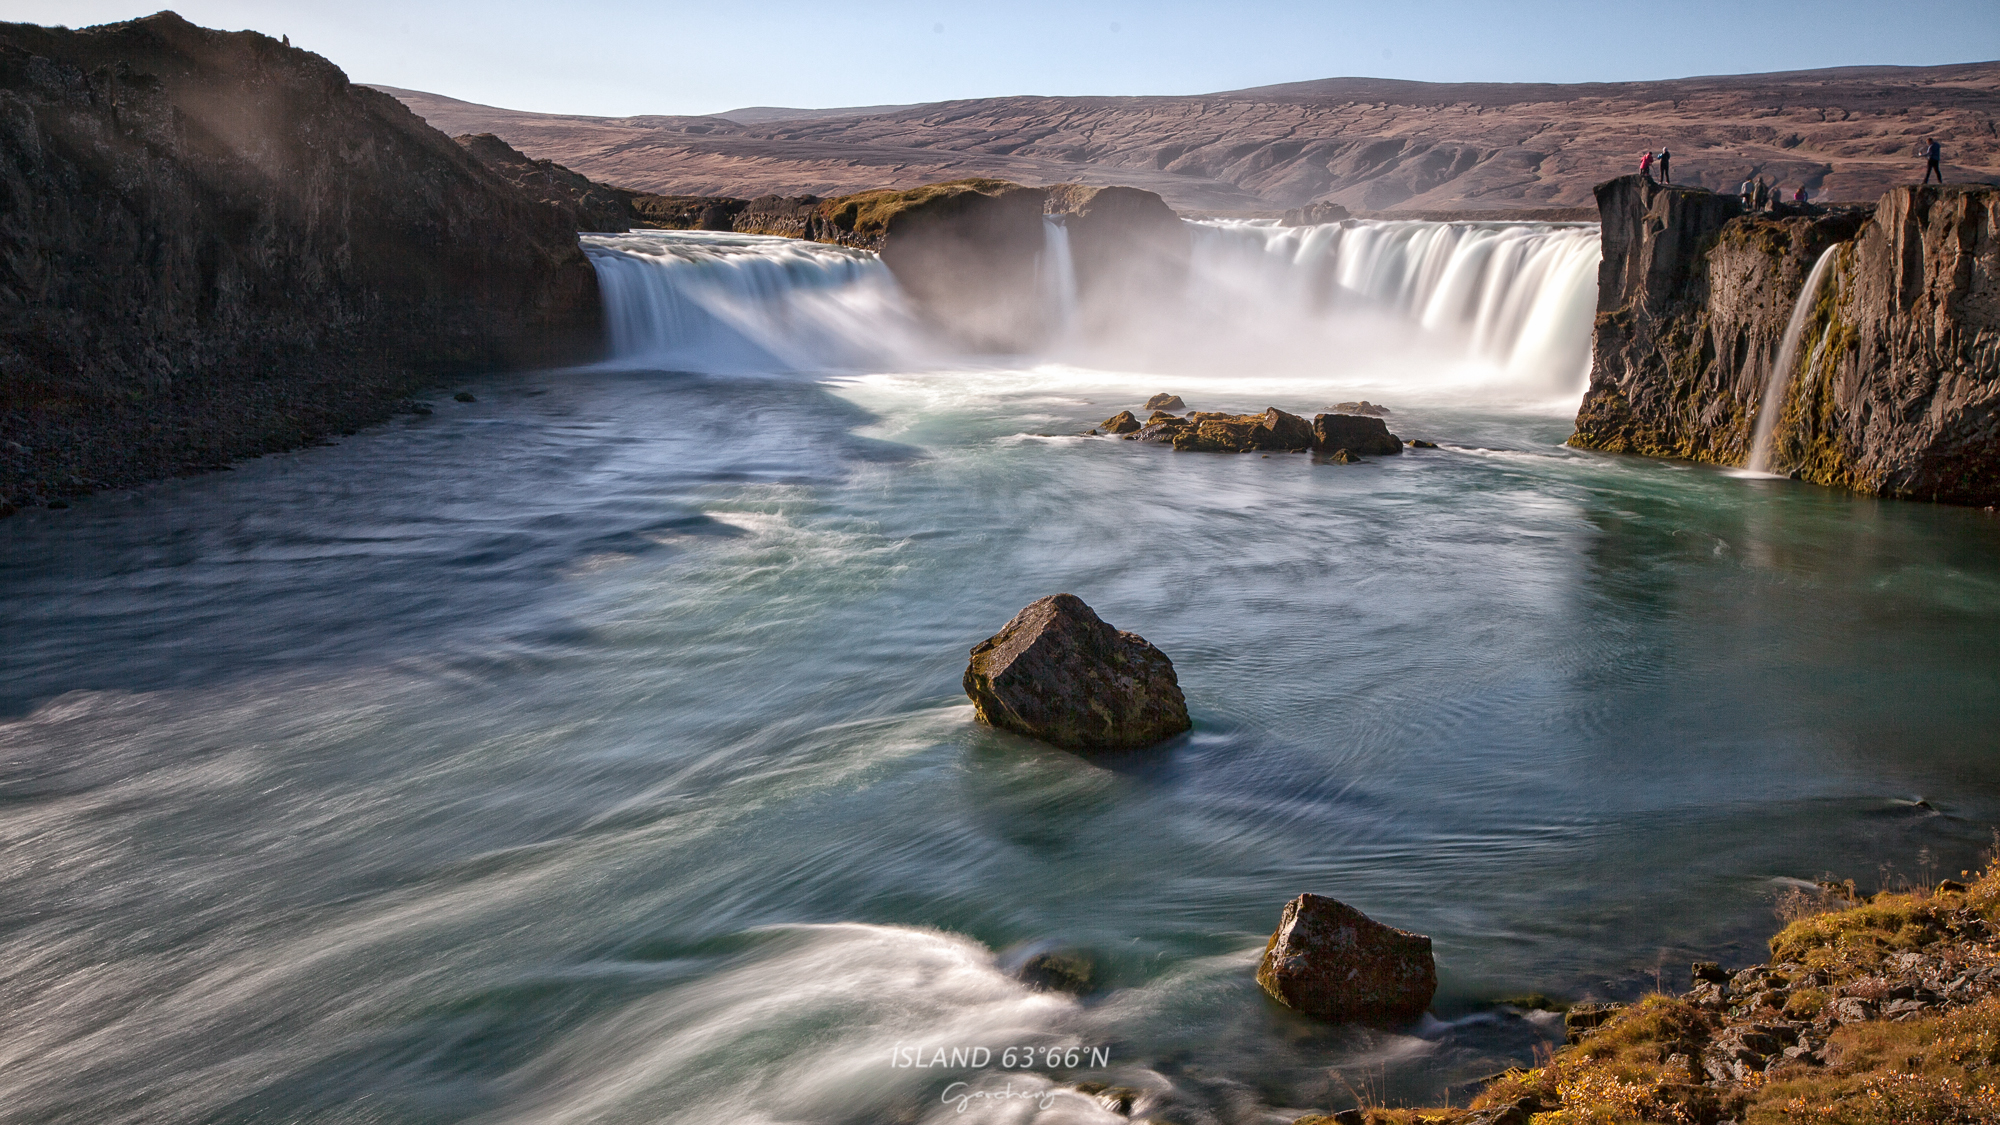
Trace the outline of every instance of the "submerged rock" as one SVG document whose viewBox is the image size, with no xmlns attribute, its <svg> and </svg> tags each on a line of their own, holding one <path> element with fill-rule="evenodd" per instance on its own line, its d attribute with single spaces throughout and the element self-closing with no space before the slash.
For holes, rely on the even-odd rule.
<svg viewBox="0 0 2000 1125">
<path fill-rule="evenodd" d="M 1038 952 L 1027 958 L 1016 971 L 1016 978 L 1035 989 L 1081 995 L 1092 991 L 1096 974 L 1095 962 L 1089 954 L 1081 950 L 1064 948 Z"/>
<path fill-rule="evenodd" d="M 1144 405 L 1145 409 L 1156 411 L 1174 411 L 1185 410 L 1186 406 L 1180 396 L 1164 393 L 1160 393 L 1149 398 Z"/>
<path fill-rule="evenodd" d="M 1336 900 L 1308 893 L 1288 902 L 1260 963 L 1256 980 L 1267 993 L 1290 1008 L 1322 1018 L 1346 1021 L 1395 1021 L 1415 1018 L 1426 1010 L 1438 984 L 1430 937 L 1389 927 Z"/>
<path fill-rule="evenodd" d="M 1192 725 L 1170 659 L 1138 635 L 1114 629 L 1078 598 L 1066 593 L 1043 598 L 1022 609 L 1001 631 L 973 648 L 962 683 L 980 721 L 1068 749 L 1083 751 L 1122 751 L 1146 747 L 1189 729 Z"/>
<path fill-rule="evenodd" d="M 1372 416 L 1385 416 L 1393 412 L 1388 407 L 1377 404 L 1373 404 L 1364 399 L 1357 402 L 1345 402 L 1336 404 L 1333 409 L 1333 413 Z"/>
<path fill-rule="evenodd" d="M 1356 456 L 1399 454 L 1403 448 L 1401 440 L 1387 430 L 1386 424 L 1378 417 L 1338 413 L 1317 414 L 1312 425 L 1314 438 L 1313 447 L 1321 452 L 1330 453 L 1343 449 Z"/>
</svg>

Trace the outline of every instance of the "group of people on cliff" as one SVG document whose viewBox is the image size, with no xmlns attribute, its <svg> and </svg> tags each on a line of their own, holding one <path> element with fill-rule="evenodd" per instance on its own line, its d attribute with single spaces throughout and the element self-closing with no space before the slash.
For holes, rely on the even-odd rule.
<svg viewBox="0 0 2000 1125">
<path fill-rule="evenodd" d="M 1774 210 L 1787 200 L 1776 182 L 1767 184 L 1761 174 L 1742 182 L 1738 193 L 1744 206 L 1754 211 Z M 1671 153 L 1664 145 L 1657 155 L 1648 149 L 1640 157 L 1639 172 L 1650 181 L 1654 181 L 1656 168 L 1658 183 L 1671 183 L 1670 166 Z M 1940 165 L 1941 143 L 1934 136 L 1918 149 L 1927 162 L 1923 183 L 1928 184 L 1934 176 L 1941 186 L 1943 180 Z M 1789 203 L 1802 207 L 1809 201 L 1810 190 L 1802 184 L 1791 193 Z"/>
<path fill-rule="evenodd" d="M 1767 184 L 1761 174 L 1740 184 L 1739 196 L 1743 205 L 1753 211 L 1775 210 L 1785 199 L 1783 191 L 1775 182 Z M 1797 206 L 1803 206 L 1809 201 L 1810 190 L 1802 184 L 1796 188 L 1791 195 L 1789 202 Z"/>
</svg>

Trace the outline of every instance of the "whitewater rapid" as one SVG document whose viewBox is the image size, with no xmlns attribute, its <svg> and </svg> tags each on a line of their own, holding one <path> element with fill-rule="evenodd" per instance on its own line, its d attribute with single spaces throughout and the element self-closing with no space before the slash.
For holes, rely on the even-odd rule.
<svg viewBox="0 0 2000 1125">
<path fill-rule="evenodd" d="M 1066 228 L 1051 217 L 1036 282 L 1050 332 L 1029 354 L 973 356 L 929 334 L 877 255 L 783 238 L 697 232 L 644 232 L 584 238 L 604 291 L 614 363 L 710 372 L 789 371 L 854 376 L 895 372 L 979 369 L 989 384 L 997 370 L 1038 383 L 1067 379 L 1092 387 L 1125 380 L 1141 386 L 1165 378 L 1215 394 L 1264 394 L 1291 388 L 1573 411 L 1587 383 L 1598 252 L 1597 227 L 1589 224 L 1355 221 L 1294 229 L 1261 222 L 1190 222 L 1192 253 L 1186 284 L 1175 300 L 1130 308 L 1111 325 L 1079 326 L 1077 285 Z"/>
</svg>

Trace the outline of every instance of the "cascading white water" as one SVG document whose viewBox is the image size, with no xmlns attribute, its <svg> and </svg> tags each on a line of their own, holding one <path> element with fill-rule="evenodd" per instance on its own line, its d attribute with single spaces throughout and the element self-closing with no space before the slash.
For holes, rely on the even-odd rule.
<svg viewBox="0 0 2000 1125">
<path fill-rule="evenodd" d="M 1746 468 L 1751 472 L 1768 473 L 1775 449 L 1777 423 L 1781 414 L 1784 396 L 1792 381 L 1800 341 L 1823 281 L 1839 248 L 1838 243 L 1823 252 L 1810 271 L 1795 302 L 1774 364 L 1767 379 L 1755 421 L 1750 454 Z"/>
<path fill-rule="evenodd" d="M 580 241 L 600 278 L 614 362 L 654 364 L 710 372 L 837 369 L 900 363 L 922 353 L 922 331 L 886 267 L 875 254 L 801 240 L 717 232 L 676 231 L 584 236 Z"/>
<path fill-rule="evenodd" d="M 1060 219 L 1054 216 L 1044 216 L 1044 247 L 1038 262 L 1038 281 L 1044 301 L 1051 338 L 1060 340 L 1066 337 L 1074 323 L 1077 299 L 1077 291 L 1073 257 L 1068 229 Z"/>
<path fill-rule="evenodd" d="M 1573 407 L 1587 381 L 1598 229 L 1584 224 L 1353 221 L 1299 229 L 1244 222 L 1191 222 L 1193 253 L 1184 295 L 1134 297 L 1107 316 L 1104 294 L 1090 294 L 1090 339 L 1077 330 L 1079 297 L 1068 228 L 1051 216 L 1036 276 L 1050 329 L 1039 358 L 1107 371 L 1286 382 Z M 583 238 L 603 285 L 616 361 L 724 372 L 767 370 L 909 370 L 949 362 L 949 348 L 924 332 L 880 259 L 872 254 L 788 239 L 706 232 L 648 232 Z"/>
<path fill-rule="evenodd" d="M 1484 369 L 1463 373 L 1458 382 L 1501 384 L 1531 396 L 1578 397 L 1587 383 L 1599 246 L 1598 227 L 1586 224 L 1352 221 L 1290 229 L 1265 223 L 1225 222 L 1198 224 L 1195 251 L 1196 300 L 1279 306 L 1292 321 L 1325 325 L 1356 322 L 1393 338 L 1415 327 L 1432 351 Z"/>
</svg>

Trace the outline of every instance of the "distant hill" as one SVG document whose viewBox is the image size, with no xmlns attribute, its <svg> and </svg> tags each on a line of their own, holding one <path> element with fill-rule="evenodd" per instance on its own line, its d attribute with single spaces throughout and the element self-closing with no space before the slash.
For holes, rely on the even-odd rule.
<svg viewBox="0 0 2000 1125">
<path fill-rule="evenodd" d="M 1671 148 L 1675 180 L 1728 190 L 1757 173 L 1791 188 L 1802 182 L 1827 199 L 1873 200 L 1890 186 L 1920 178 L 1919 139 L 1940 137 L 1949 179 L 2000 182 L 2000 61 L 1935 67 L 1859 67 L 1648 82 L 1566 84 L 1438 83 L 1342 78 L 1177 97 L 1014 97 L 813 111 L 759 107 L 716 116 L 604 118 L 541 114 L 475 105 L 425 93 L 383 87 L 446 133 L 493 132 L 535 158 L 549 158 L 601 181 L 662 194 L 832 194 L 978 175 L 1030 183 L 1122 183 L 1157 191 L 1180 210 L 1276 210 L 1326 198 L 1358 211 L 1506 209 L 1587 205 L 1593 184 L 1634 168 L 1643 149 Z"/>
</svg>

